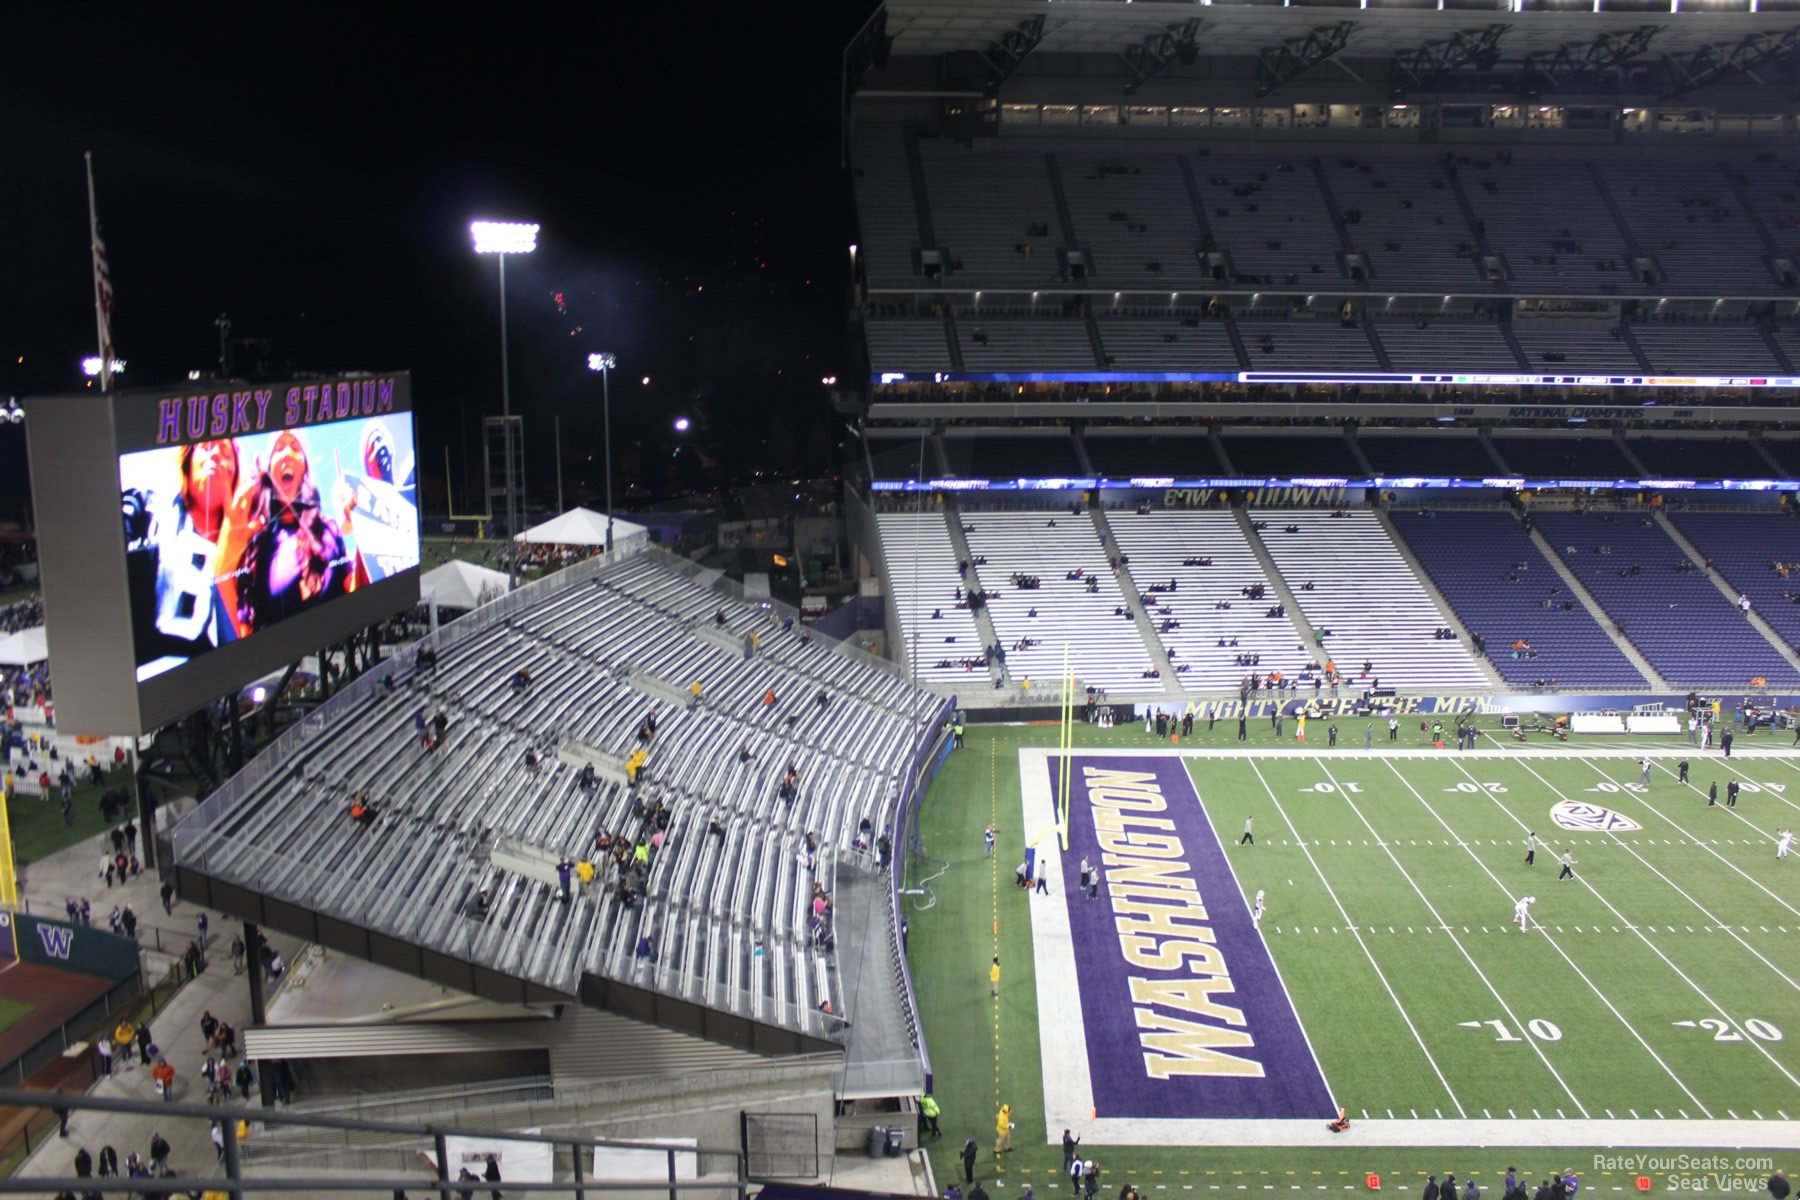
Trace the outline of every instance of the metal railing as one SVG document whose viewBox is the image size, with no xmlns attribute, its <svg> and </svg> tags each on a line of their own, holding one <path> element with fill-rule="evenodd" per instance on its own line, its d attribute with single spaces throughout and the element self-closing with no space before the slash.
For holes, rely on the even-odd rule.
<svg viewBox="0 0 1800 1200">
<path fill-rule="evenodd" d="M 174 1175 L 163 1177 L 41 1177 L 0 1179 L 0 1194 L 88 1193 L 162 1196 L 224 1189 L 234 1200 L 251 1193 L 330 1194 L 346 1190 L 379 1191 L 423 1190 L 449 1200 L 470 1185 L 457 1180 L 448 1141 L 453 1137 L 503 1146 L 523 1143 L 550 1148 L 551 1181 L 504 1180 L 504 1191 L 576 1196 L 617 1192 L 660 1193 L 676 1200 L 685 1192 L 747 1199 L 748 1176 L 740 1149 L 584 1137 L 573 1132 L 551 1134 L 370 1120 L 231 1105 L 195 1105 L 0 1088 L 0 1105 L 30 1110 L 114 1113 L 153 1118 L 166 1129 L 171 1122 L 196 1120 L 219 1125 L 224 1133 L 220 1150 L 222 1169 L 212 1176 Z M 287 1126 L 390 1135 L 395 1145 L 354 1152 L 353 1157 L 365 1157 L 374 1177 L 320 1176 L 316 1164 L 309 1175 L 289 1175 L 258 1167 L 257 1174 L 246 1176 L 237 1129 L 240 1121 L 265 1130 Z M 658 1179 L 591 1179 L 595 1151 L 629 1152 L 660 1157 L 662 1164 Z M 422 1158 L 433 1171 L 427 1183 L 418 1174 Z"/>
</svg>

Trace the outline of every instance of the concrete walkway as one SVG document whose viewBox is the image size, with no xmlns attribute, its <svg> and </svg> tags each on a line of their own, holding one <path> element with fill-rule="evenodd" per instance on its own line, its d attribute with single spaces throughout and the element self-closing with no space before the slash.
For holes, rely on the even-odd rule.
<svg viewBox="0 0 1800 1200">
<path fill-rule="evenodd" d="M 109 887 L 97 873 L 103 853 L 111 853 L 109 837 L 103 833 L 20 870 L 21 903 L 32 913 L 63 920 L 67 898 L 90 900 L 93 925 L 104 929 L 113 905 L 129 905 L 138 917 L 145 981 L 162 977 L 197 933 L 198 906 L 177 900 L 167 915 L 161 907 L 159 878 L 147 871 L 135 880 Z M 203 1105 L 207 1088 L 199 1072 L 205 1057 L 199 1018 L 207 1011 L 238 1029 L 240 1043 L 250 1024 L 250 999 L 246 976 L 233 976 L 228 948 L 243 926 L 209 911 L 209 967 L 196 979 L 184 985 L 151 1022 L 153 1040 L 176 1071 L 174 1100 Z M 16 1174 L 27 1177 L 69 1175 L 77 1148 L 84 1147 L 97 1159 L 102 1146 L 112 1145 L 123 1170 L 128 1153 L 136 1150 L 148 1163 L 150 1137 L 157 1131 L 171 1144 L 170 1165 L 180 1173 L 209 1174 L 217 1160 L 206 1121 L 183 1120 L 160 1123 L 153 1118 L 128 1115 L 73 1112 L 67 1139 L 52 1138 L 32 1152 Z M 96 1082 L 92 1095 L 156 1100 L 150 1069 L 115 1055 L 113 1075 Z M 269 942 L 290 962 L 297 959 L 298 941 L 266 930 Z M 252 1088 L 251 1116 L 260 1111 L 259 1092 Z"/>
</svg>

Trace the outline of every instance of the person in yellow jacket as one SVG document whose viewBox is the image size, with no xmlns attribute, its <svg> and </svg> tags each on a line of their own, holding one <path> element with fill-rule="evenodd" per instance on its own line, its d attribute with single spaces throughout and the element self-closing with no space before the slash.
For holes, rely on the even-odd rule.
<svg viewBox="0 0 1800 1200">
<path fill-rule="evenodd" d="M 1003 1104 L 998 1111 L 996 1121 L 996 1132 L 995 1155 L 1012 1150 L 1011 1133 L 1013 1124 L 1012 1122 L 1010 1105 Z"/>
<path fill-rule="evenodd" d="M 989 975 L 992 995 L 997 999 L 998 995 L 998 988 L 1001 976 L 1001 969 L 997 954 L 992 960 Z"/>
<path fill-rule="evenodd" d="M 575 870 L 584 894 L 595 878 L 595 869 L 593 863 L 589 860 L 584 858 L 576 862 Z"/>
</svg>

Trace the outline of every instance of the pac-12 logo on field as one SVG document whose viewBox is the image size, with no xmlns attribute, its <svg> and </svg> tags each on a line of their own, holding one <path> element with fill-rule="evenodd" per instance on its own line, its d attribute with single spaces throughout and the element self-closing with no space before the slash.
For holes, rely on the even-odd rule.
<svg viewBox="0 0 1800 1200">
<path fill-rule="evenodd" d="M 1564 800 L 1552 808 L 1552 817 L 1556 825 L 1565 830 L 1610 833 L 1636 831 L 1643 827 L 1633 819 L 1609 809 L 1581 801 Z"/>
</svg>

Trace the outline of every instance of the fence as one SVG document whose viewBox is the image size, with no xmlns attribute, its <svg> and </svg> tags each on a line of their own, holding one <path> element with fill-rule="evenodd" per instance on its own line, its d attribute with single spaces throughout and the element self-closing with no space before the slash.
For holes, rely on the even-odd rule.
<svg viewBox="0 0 1800 1200">
<path fill-rule="evenodd" d="M 745 1113 L 740 1116 L 741 1138 L 747 1173 L 753 1181 L 774 1178 L 814 1179 L 821 1173 L 818 1146 L 818 1116 L 812 1113 Z"/>
<path fill-rule="evenodd" d="M 373 1177 L 320 1177 L 316 1162 L 305 1163 L 299 1176 L 259 1168 L 255 1175 L 245 1175 L 238 1136 L 223 1138 L 221 1176 L 150 1178 L 116 1177 L 0 1179 L 0 1194 L 184 1195 L 222 1188 L 234 1197 L 257 1193 L 328 1195 L 345 1191 L 426 1191 L 447 1200 L 461 1193 L 455 1169 L 488 1147 L 539 1159 L 533 1174 L 549 1174 L 550 1180 L 507 1177 L 505 1192 L 576 1196 L 623 1192 L 682 1200 L 682 1193 L 746 1200 L 748 1178 L 743 1154 L 737 1149 L 583 1137 L 575 1133 L 546 1134 L 483 1128 L 451 1128 L 242 1107 L 164 1103 L 0 1088 L 0 1106 L 47 1111 L 54 1105 L 75 1112 L 88 1111 L 150 1116 L 165 1128 L 178 1121 L 218 1122 L 232 1132 L 239 1121 L 255 1123 L 263 1129 L 285 1126 L 385 1135 L 391 1144 L 336 1152 L 331 1169 L 376 1172 Z M 613 1177 L 599 1182 L 595 1162 L 605 1161 Z M 430 1182 L 421 1182 L 420 1171 L 429 1169 Z"/>
</svg>

